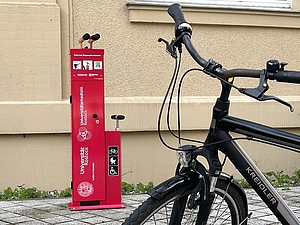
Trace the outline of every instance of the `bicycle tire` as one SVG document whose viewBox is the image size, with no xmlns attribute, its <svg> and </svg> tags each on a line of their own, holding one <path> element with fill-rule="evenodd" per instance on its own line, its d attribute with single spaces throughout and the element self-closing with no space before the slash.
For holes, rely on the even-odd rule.
<svg viewBox="0 0 300 225">
<path fill-rule="evenodd" d="M 234 186 L 229 184 L 222 180 L 218 180 L 215 191 L 216 191 L 216 197 L 213 205 L 211 211 L 207 224 L 229 224 L 236 225 L 241 224 L 246 225 L 247 223 L 246 216 L 247 218 L 247 204 L 244 199 L 240 192 Z M 192 191 L 191 187 L 196 185 L 189 185 L 185 186 L 182 186 L 169 192 L 160 199 L 160 200 L 150 197 L 137 208 L 126 220 L 122 225 L 131 225 L 154 224 L 169 224 L 170 218 L 169 219 L 170 213 L 162 213 L 170 207 L 171 209 L 174 200 L 177 199 L 186 198 Z M 177 221 L 176 224 L 187 224 L 191 225 L 196 223 L 196 217 L 199 209 L 191 210 L 185 207 L 184 216 L 189 216 L 183 218 L 182 221 Z M 222 212 L 215 212 L 216 209 L 221 210 L 225 210 Z M 223 203 L 227 204 L 224 209 Z M 192 220 L 187 220 L 190 218 Z"/>
</svg>

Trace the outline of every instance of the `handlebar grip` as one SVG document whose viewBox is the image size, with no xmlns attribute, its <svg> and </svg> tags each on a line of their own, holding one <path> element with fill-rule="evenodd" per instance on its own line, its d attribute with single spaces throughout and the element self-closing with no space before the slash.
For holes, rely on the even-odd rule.
<svg viewBox="0 0 300 225">
<path fill-rule="evenodd" d="M 173 4 L 168 8 L 168 13 L 173 19 L 176 25 L 175 29 L 178 29 L 178 26 L 183 23 L 187 23 L 187 22 L 184 17 L 183 13 L 181 9 L 181 5 L 177 3 Z"/>
<path fill-rule="evenodd" d="M 279 71 L 275 74 L 274 75 L 274 79 L 279 82 L 296 83 L 300 83 L 300 72 L 296 71 L 288 71 L 282 70 L 284 71 Z"/>
</svg>

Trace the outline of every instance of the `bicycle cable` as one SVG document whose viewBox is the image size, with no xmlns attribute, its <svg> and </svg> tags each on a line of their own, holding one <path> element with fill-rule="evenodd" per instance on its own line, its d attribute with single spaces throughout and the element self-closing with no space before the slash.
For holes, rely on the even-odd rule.
<svg viewBox="0 0 300 225">
<path fill-rule="evenodd" d="M 158 119 L 158 135 L 161 142 L 164 146 L 172 150 L 178 150 L 178 148 L 175 148 L 167 144 L 164 140 L 162 136 L 161 129 L 161 123 L 164 107 L 164 106 L 166 102 L 171 89 L 174 82 L 175 77 L 178 75 L 180 63 L 179 65 L 178 60 L 176 57 L 175 61 L 175 65 L 173 74 L 170 82 L 168 87 L 160 109 Z"/>
<path fill-rule="evenodd" d="M 172 88 L 169 99 L 167 111 L 167 116 L 166 114 L 167 120 L 167 126 L 168 130 L 172 136 L 176 137 L 180 136 L 179 133 L 180 133 L 178 129 L 178 133 L 179 132 L 177 136 L 173 131 L 172 131 L 170 123 L 170 116 L 172 101 L 174 93 L 174 89 L 175 90 L 178 77 L 179 71 L 181 64 L 181 58 L 182 54 L 180 52 L 179 57 L 178 64 L 176 73 L 173 74 L 175 75 L 173 81 Z M 178 145 L 179 147 L 181 146 L 180 139 L 178 139 L 179 141 Z M 177 117 L 178 119 L 178 116 Z"/>
<path fill-rule="evenodd" d="M 180 99 L 181 89 L 183 82 L 183 81 L 187 74 L 188 74 L 193 71 L 199 71 L 203 72 L 203 69 L 197 68 L 192 68 L 184 72 L 181 78 L 178 86 L 177 103 L 177 112 L 178 120 L 177 118 L 178 128 L 178 137 L 181 140 L 192 142 L 203 144 L 205 143 L 202 141 L 195 140 L 186 138 L 182 138 L 181 135 L 181 129 L 180 112 Z"/>
<path fill-rule="evenodd" d="M 273 143 L 269 141 L 266 141 L 258 139 L 252 137 L 252 139 L 251 140 L 261 143 L 277 147 L 285 149 L 293 152 L 298 153 L 300 154 L 300 150 L 296 150 L 296 148 L 295 148 L 284 146 L 280 144 Z"/>
<path fill-rule="evenodd" d="M 218 76 L 217 76 L 210 72 L 204 70 L 200 68 L 191 68 L 184 72 L 181 78 L 178 86 L 177 103 L 177 116 L 178 136 L 172 132 L 173 136 L 179 139 L 179 143 L 181 139 L 182 140 L 197 143 L 204 144 L 204 142 L 202 141 L 195 140 L 181 137 L 181 132 L 180 113 L 180 99 L 181 89 L 183 82 L 183 80 L 187 74 L 193 71 L 198 71 L 203 72 L 214 78 L 216 78 L 221 81 L 224 82 L 234 88 L 238 90 L 240 90 L 240 88 L 234 85 L 232 84 L 234 83 L 229 82 L 226 80 Z M 214 144 L 213 142 L 212 144 Z"/>
<path fill-rule="evenodd" d="M 181 145 L 181 140 L 191 142 L 203 144 L 202 146 L 194 146 L 196 147 L 188 150 L 195 150 L 229 141 L 236 140 L 250 140 L 247 137 L 243 138 L 234 138 L 228 139 L 206 144 L 202 141 L 186 138 L 181 137 L 181 132 L 180 109 L 180 98 L 181 90 L 184 78 L 192 71 L 197 71 L 204 72 L 213 77 L 229 85 L 238 90 L 239 88 L 226 80 L 207 71 L 203 71 L 203 69 L 199 68 L 193 68 L 189 69 L 183 73 L 179 82 L 178 88 L 177 105 L 177 116 L 178 136 L 172 131 L 170 123 L 171 106 L 174 92 L 176 85 L 181 64 L 181 54 L 180 52 L 179 61 L 176 57 L 174 71 L 161 106 L 158 119 L 158 133 L 160 141 L 162 142 L 164 146 L 172 150 L 183 150 L 179 148 Z M 164 140 L 161 133 L 161 122 L 164 108 L 169 95 L 169 98 L 167 112 L 167 127 L 170 134 L 179 140 L 178 147 L 177 149 L 167 144 Z"/>
<path fill-rule="evenodd" d="M 203 72 L 205 71 L 203 69 L 199 68 L 191 68 L 184 72 L 179 82 L 178 88 L 177 101 L 177 117 L 178 135 L 174 134 L 171 130 L 172 135 L 180 140 L 182 140 L 196 143 L 205 144 L 203 143 L 205 142 L 192 139 L 185 138 L 181 137 L 181 131 L 180 112 L 180 98 L 181 90 L 184 78 L 191 72 L 194 71 L 198 71 Z M 241 89 L 226 80 L 209 72 L 205 72 L 206 73 L 212 77 L 216 78 L 221 81 L 226 83 L 227 84 L 238 90 Z M 233 138 L 233 139 L 224 140 L 219 142 L 210 143 L 209 145 L 212 145 L 221 143 L 232 140 L 237 140 Z M 207 145 L 203 145 L 202 147 L 209 146 Z M 248 139 L 246 138 L 238 138 L 241 139 Z M 202 146 L 198 147 L 196 148 L 202 148 L 200 147 Z"/>
<path fill-rule="evenodd" d="M 178 131 L 178 135 L 177 135 L 172 131 L 170 123 L 171 106 L 174 93 L 181 64 L 181 54 L 180 52 L 179 61 L 176 57 L 175 62 L 175 66 L 171 81 L 166 92 L 161 108 L 159 113 L 158 124 L 158 132 L 160 140 L 166 147 L 172 150 L 179 150 L 181 149 L 172 147 L 165 142 L 162 136 L 161 131 L 161 120 L 163 112 L 164 107 L 170 92 L 166 118 L 167 116 L 167 127 L 170 134 L 179 140 L 178 146 L 180 147 L 181 145 L 181 140 L 198 143 L 202 144 L 205 142 L 186 138 L 182 138 L 181 135 L 181 130 L 179 108 L 180 107 L 179 103 L 179 99 L 180 93 L 178 97 L 177 104 L 177 119 Z M 204 70 L 198 68 L 194 68 L 186 71 L 182 76 L 180 80 L 179 85 L 180 89 L 178 90 L 178 94 L 179 93 L 183 82 L 183 79 L 189 72 L 197 70 L 199 71 L 203 71 Z"/>
</svg>

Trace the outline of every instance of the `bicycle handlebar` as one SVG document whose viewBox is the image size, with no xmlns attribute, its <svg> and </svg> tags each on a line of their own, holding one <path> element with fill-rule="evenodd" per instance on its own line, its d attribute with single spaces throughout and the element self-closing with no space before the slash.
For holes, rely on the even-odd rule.
<svg viewBox="0 0 300 225">
<path fill-rule="evenodd" d="M 212 73 L 221 77 L 225 79 L 232 77 L 248 77 L 259 78 L 260 76 L 261 70 L 243 69 L 237 69 L 227 70 L 223 69 L 221 65 L 215 65 L 210 68 L 210 62 L 206 60 L 198 53 L 196 49 L 193 45 L 191 39 L 192 31 L 191 27 L 185 19 L 183 12 L 182 12 L 180 4 L 176 3 L 171 5 L 168 9 L 168 13 L 173 19 L 175 23 L 175 37 L 180 39 L 180 40 L 185 46 L 189 53 L 196 62 L 205 69 L 209 69 Z M 279 82 L 296 83 L 300 83 L 300 72 L 296 71 L 288 71 L 281 69 L 274 72 L 270 72 L 266 70 L 266 78 L 268 79 L 275 80 Z"/>
<path fill-rule="evenodd" d="M 183 39 L 183 42 L 186 48 L 192 57 L 198 64 L 204 68 L 207 67 L 208 63 L 208 61 L 207 61 L 203 58 L 201 56 L 197 51 L 193 45 L 191 41 L 190 36 L 186 35 L 184 35 L 182 39 Z"/>
<path fill-rule="evenodd" d="M 278 71 L 278 72 L 268 76 L 269 79 L 274 79 L 279 82 L 296 83 L 300 83 L 300 72 L 296 71 L 289 71 L 281 70 L 283 71 Z"/>
<path fill-rule="evenodd" d="M 169 14 L 173 19 L 175 23 L 176 28 L 174 29 L 178 29 L 179 26 L 184 23 L 187 23 L 187 21 L 185 20 L 183 12 L 182 12 L 180 4 L 176 3 L 172 5 L 168 8 L 168 12 Z"/>
</svg>

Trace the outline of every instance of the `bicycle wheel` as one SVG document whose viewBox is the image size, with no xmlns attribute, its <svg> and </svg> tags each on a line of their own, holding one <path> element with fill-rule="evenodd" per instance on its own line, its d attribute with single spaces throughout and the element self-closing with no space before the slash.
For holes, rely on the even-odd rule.
<svg viewBox="0 0 300 225">
<path fill-rule="evenodd" d="M 164 196 L 160 200 L 150 197 L 131 214 L 122 225 L 139 225 L 144 224 L 148 225 L 153 224 L 170 224 L 170 217 L 173 209 L 174 201 L 179 201 L 184 204 L 186 204 L 188 197 L 192 190 L 191 185 L 187 185 L 173 190 Z M 218 180 L 215 191 L 216 195 L 207 224 L 229 224 L 236 225 L 241 224 L 245 225 L 248 223 L 245 219 L 247 216 L 247 204 L 244 200 L 243 196 L 237 191 L 235 187 L 221 180 Z M 183 207 L 184 212 L 178 212 L 178 215 L 183 214 L 181 220 L 171 224 L 190 224 L 188 225 L 196 224 L 198 209 L 198 207 L 194 209 L 188 209 L 187 207 Z"/>
</svg>

